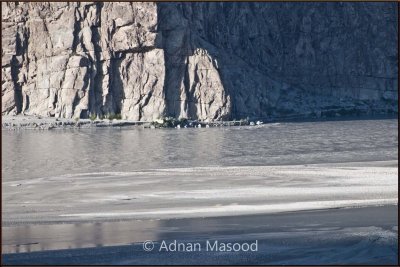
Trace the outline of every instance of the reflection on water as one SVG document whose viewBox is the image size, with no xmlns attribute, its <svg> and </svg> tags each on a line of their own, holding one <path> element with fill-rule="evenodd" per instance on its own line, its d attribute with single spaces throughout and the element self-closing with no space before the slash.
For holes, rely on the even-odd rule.
<svg viewBox="0 0 400 267">
<path fill-rule="evenodd" d="M 3 253 L 15 253 L 63 249 L 94 247 L 98 247 L 108 245 L 124 245 L 141 242 L 148 240 L 155 240 L 177 238 L 190 238 L 196 232 L 196 239 L 199 240 L 214 233 L 214 231 L 221 231 L 221 221 L 217 218 L 200 219 L 170 220 L 152 220 L 140 221 L 136 220 L 128 221 L 65 224 L 39 225 L 26 225 L 10 227 L 4 227 L 2 241 Z M 230 229 L 229 225 L 234 219 L 227 217 L 222 227 L 226 230 Z M 242 231 L 247 227 L 244 225 L 241 230 Z M 238 224 L 234 223 L 234 228 Z"/>
<path fill-rule="evenodd" d="M 130 222 L 116 222 L 94 223 L 61 224 L 47 225 L 26 225 L 11 227 L 3 227 L 2 236 L 2 243 L 3 253 L 14 253 L 61 249 L 74 248 L 95 247 L 110 244 L 129 244 L 146 240 L 155 240 L 158 227 L 158 221 L 148 221 L 144 222 L 138 221 Z"/>
<path fill-rule="evenodd" d="M 42 225 L 24 225 L 9 227 L 3 227 L 2 236 L 2 253 L 17 253 L 50 250 L 108 246 L 125 245 L 142 242 L 146 240 L 158 241 L 165 240 L 191 241 L 218 240 L 232 240 L 229 242 L 237 242 L 241 240 L 269 240 L 262 243 L 270 245 L 274 241 L 281 242 L 281 238 L 285 237 L 286 241 L 293 237 L 292 242 L 303 244 L 305 237 L 312 238 L 316 233 L 333 235 L 329 238 L 338 239 L 338 230 L 358 231 L 363 227 L 382 228 L 388 238 L 392 235 L 397 236 L 397 230 L 393 230 L 393 225 L 397 225 L 397 206 L 387 206 L 383 207 L 373 207 L 353 209 L 342 209 L 322 211 L 288 213 L 269 215 L 236 216 L 207 218 L 160 220 L 136 220 L 96 223 L 58 224 Z M 299 234 L 303 235 L 303 238 L 294 238 Z M 380 241 L 385 242 L 385 236 Z"/>
<path fill-rule="evenodd" d="M 379 160 L 396 160 L 398 156 L 397 151 L 398 137 L 397 132 L 398 120 L 361 120 L 356 121 L 307 122 L 299 123 L 282 123 L 268 124 L 261 127 L 247 127 L 187 129 L 96 129 L 74 130 L 32 131 L 2 131 L 3 144 L 2 151 L 2 173 L 3 181 L 76 173 L 111 171 L 131 171 L 174 167 L 273 165 Z"/>
</svg>

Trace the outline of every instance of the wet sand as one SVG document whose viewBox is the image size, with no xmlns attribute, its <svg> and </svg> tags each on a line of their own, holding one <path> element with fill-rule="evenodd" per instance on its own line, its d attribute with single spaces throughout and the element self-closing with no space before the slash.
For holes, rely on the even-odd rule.
<svg viewBox="0 0 400 267">
<path fill-rule="evenodd" d="M 397 264 L 398 254 L 398 205 L 389 206 L 337 209 L 310 211 L 301 211 L 276 214 L 183 219 L 151 220 L 134 220 L 115 222 L 68 224 L 32 225 L 22 225 L 3 228 L 3 263 L 8 264 Z M 206 240 L 225 242 L 253 242 L 258 239 L 258 252 L 227 252 L 205 251 Z M 162 240 L 184 242 L 197 242 L 202 244 L 202 250 L 194 252 L 159 251 Z M 152 252 L 143 251 L 142 241 L 153 240 L 155 245 Z"/>
</svg>

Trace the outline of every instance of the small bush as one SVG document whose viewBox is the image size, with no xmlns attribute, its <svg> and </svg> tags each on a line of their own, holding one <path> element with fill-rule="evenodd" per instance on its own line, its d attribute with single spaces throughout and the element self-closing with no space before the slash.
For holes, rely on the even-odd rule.
<svg viewBox="0 0 400 267">
<path fill-rule="evenodd" d="M 183 126 L 187 120 L 186 119 L 182 120 L 178 120 L 175 118 L 171 117 L 167 117 L 165 118 L 159 119 L 152 122 L 151 121 L 151 125 L 156 127 L 157 128 L 174 128 L 178 125 L 179 125 Z"/>
<path fill-rule="evenodd" d="M 122 119 L 122 115 L 121 114 L 107 113 L 106 115 L 102 116 L 99 117 L 102 119 L 107 119 L 112 120 L 117 119 L 115 120 L 120 120 Z"/>
<path fill-rule="evenodd" d="M 89 118 L 90 118 L 91 121 L 94 121 L 97 117 L 98 116 L 94 113 L 92 113 Z"/>
<path fill-rule="evenodd" d="M 179 125 L 182 127 L 188 124 L 188 119 L 186 118 L 181 118 L 179 121 Z"/>
</svg>

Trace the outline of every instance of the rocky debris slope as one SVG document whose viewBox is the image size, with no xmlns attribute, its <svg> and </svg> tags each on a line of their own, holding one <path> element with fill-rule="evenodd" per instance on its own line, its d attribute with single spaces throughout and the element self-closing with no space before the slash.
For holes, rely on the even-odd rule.
<svg viewBox="0 0 400 267">
<path fill-rule="evenodd" d="M 100 116 L 108 114 L 121 114 L 122 118 L 141 121 L 150 121 L 165 117 L 188 118 L 203 120 L 285 117 L 290 116 L 311 117 L 383 113 L 397 113 L 398 39 L 397 3 L 136 3 L 83 2 L 79 3 L 26 3 L 10 2 L 2 4 L 2 114 L 22 114 L 64 118 Z"/>
</svg>

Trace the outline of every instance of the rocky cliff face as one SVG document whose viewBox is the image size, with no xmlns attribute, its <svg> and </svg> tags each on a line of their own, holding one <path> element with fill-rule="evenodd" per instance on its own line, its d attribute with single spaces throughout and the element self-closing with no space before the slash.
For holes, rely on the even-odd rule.
<svg viewBox="0 0 400 267">
<path fill-rule="evenodd" d="M 258 117 L 341 115 L 359 113 L 397 113 L 398 44 L 397 3 L 95 3 L 2 3 L 2 114 L 25 114 L 61 117 L 87 117 L 92 115 L 121 114 L 123 118 L 146 121 L 168 116 L 207 120 Z"/>
</svg>

